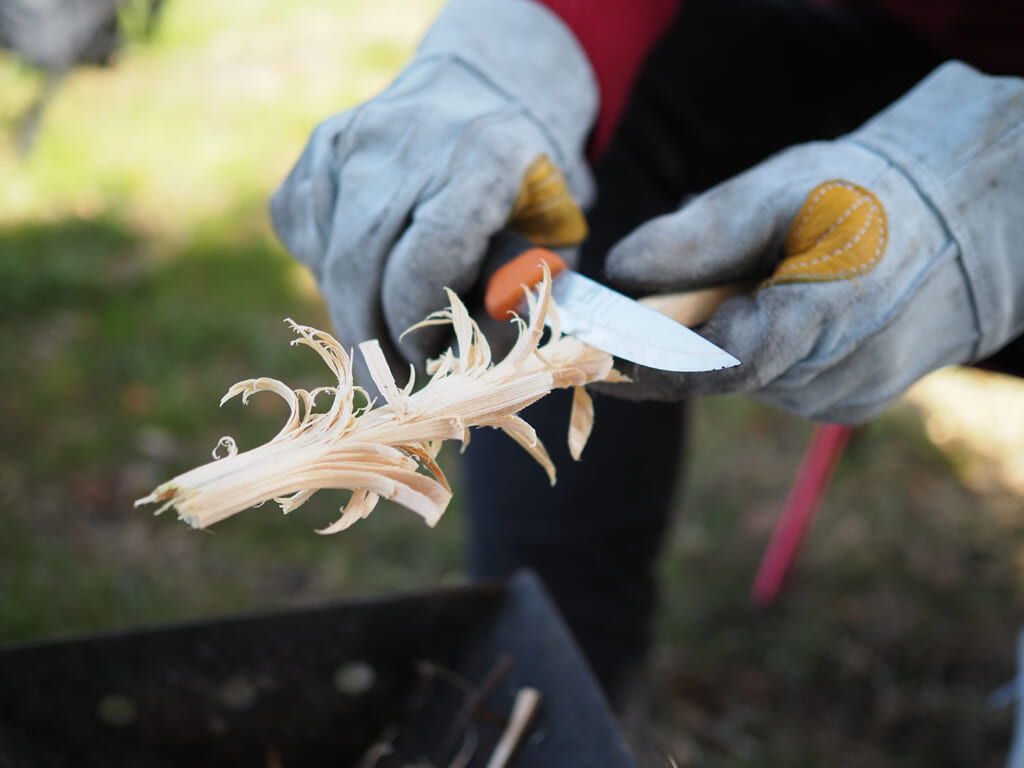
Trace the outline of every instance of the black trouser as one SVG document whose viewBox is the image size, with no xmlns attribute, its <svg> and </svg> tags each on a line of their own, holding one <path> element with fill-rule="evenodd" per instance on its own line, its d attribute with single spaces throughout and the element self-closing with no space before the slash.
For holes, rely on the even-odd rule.
<svg viewBox="0 0 1024 768">
<path fill-rule="evenodd" d="M 832 138 L 852 129 L 900 96 L 940 61 L 910 33 L 882 19 L 794 2 L 739 0 L 689 0 L 673 27 L 646 63 L 612 144 L 595 168 L 600 196 L 588 216 L 592 230 L 583 250 L 582 270 L 599 275 L 605 254 L 616 241 L 648 219 L 674 210 L 687 195 L 698 192 L 797 142 Z M 596 426 L 579 465 L 571 460 L 565 447 L 571 400 L 567 393 L 555 393 L 524 413 L 549 449 L 560 474 L 557 487 L 549 488 L 544 472 L 510 439 L 492 429 L 475 432 L 463 466 L 469 505 L 470 571 L 478 579 L 500 579 L 521 566 L 533 568 L 546 583 L 606 689 L 613 697 L 628 670 L 645 657 L 657 592 L 652 568 L 668 521 L 674 487 L 681 468 L 685 415 L 683 404 L 625 402 L 606 397 L 595 398 Z"/>
</svg>

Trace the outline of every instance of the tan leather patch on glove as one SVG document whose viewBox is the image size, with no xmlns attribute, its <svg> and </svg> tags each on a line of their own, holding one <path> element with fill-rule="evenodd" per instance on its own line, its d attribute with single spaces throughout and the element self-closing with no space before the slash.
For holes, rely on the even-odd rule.
<svg viewBox="0 0 1024 768">
<path fill-rule="evenodd" d="M 884 210 L 875 195 L 860 186 L 841 180 L 832 180 L 818 186 L 810 193 L 796 217 L 784 245 L 784 259 L 764 285 L 805 281 L 826 281 L 852 278 L 870 272 L 883 256 L 887 241 L 887 224 Z"/>
<path fill-rule="evenodd" d="M 550 248 L 576 245 L 585 239 L 587 232 L 586 221 L 570 191 L 564 173 L 545 155 L 540 155 L 533 161 L 524 174 L 521 187 L 509 219 L 509 226 L 536 245 Z"/>
</svg>

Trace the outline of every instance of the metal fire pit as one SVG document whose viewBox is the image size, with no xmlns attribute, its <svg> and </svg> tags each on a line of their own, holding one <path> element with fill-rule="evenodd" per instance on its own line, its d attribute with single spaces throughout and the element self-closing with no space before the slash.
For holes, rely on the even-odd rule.
<svg viewBox="0 0 1024 768">
<path fill-rule="evenodd" d="M 281 613 L 0 649 L 0 766 L 44 768 L 67 766 L 265 766 L 269 768 L 362 766 L 382 768 L 412 764 L 485 766 L 505 728 L 517 691 L 530 686 L 540 691 L 541 702 L 509 766 L 594 766 L 635 768 L 635 763 L 588 667 L 536 578 L 524 572 L 503 585 L 454 588 L 388 600 L 353 602 Z"/>
</svg>

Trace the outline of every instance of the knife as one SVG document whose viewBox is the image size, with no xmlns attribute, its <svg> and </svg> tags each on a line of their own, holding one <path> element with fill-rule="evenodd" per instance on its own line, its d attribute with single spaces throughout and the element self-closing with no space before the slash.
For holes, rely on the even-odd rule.
<svg viewBox="0 0 1024 768">
<path fill-rule="evenodd" d="M 552 276 L 552 297 L 557 307 L 562 332 L 615 356 L 650 368 L 681 372 L 709 371 L 740 365 L 739 360 L 668 316 L 574 271 L 555 252 L 534 246 L 522 236 L 507 230 L 496 234 L 490 241 L 484 303 L 487 313 L 496 320 L 507 320 L 511 311 L 522 312 L 525 306 L 523 286 L 533 288 L 543 277 L 542 261 L 547 264 Z"/>
</svg>

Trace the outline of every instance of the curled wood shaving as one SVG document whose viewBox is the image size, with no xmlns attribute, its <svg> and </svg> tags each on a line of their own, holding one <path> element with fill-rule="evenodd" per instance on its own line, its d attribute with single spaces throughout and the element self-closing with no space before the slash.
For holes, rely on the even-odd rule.
<svg viewBox="0 0 1024 768">
<path fill-rule="evenodd" d="M 574 460 L 579 461 L 583 450 L 588 440 L 593 427 L 594 419 L 594 408 L 592 400 L 584 387 L 575 386 L 570 422 L 568 441 L 570 454 Z"/>
<path fill-rule="evenodd" d="M 468 442 L 470 426 L 500 428 L 526 450 L 544 469 L 554 485 L 556 469 L 532 427 L 516 414 L 556 388 L 575 388 L 568 443 L 573 457 L 579 459 L 594 421 L 593 405 L 583 386 L 591 382 L 626 380 L 613 366 L 612 356 L 558 332 L 556 310 L 550 296 L 550 277 L 545 267 L 545 278 L 534 291 L 526 290 L 530 321 L 514 318 L 519 327 L 519 339 L 505 358 L 494 363 L 487 341 L 456 294 L 448 292 L 450 306 L 413 327 L 448 324 L 454 328 L 456 344 L 426 366 L 431 378 L 416 392 L 413 379 L 403 389 L 397 385 L 376 339 L 358 346 L 384 402 L 377 406 L 353 381 L 351 357 L 333 335 L 287 320 L 298 337 L 291 343 L 311 347 L 333 373 L 337 384 L 309 390 L 293 389 L 272 378 L 248 379 L 231 386 L 221 403 L 240 395 L 244 404 L 256 392 L 273 392 L 288 404 L 290 413 L 283 427 L 268 443 L 240 453 L 231 438 L 222 438 L 213 461 L 175 477 L 134 504 L 160 503 L 157 514 L 173 506 L 182 520 L 201 529 L 272 498 L 285 513 L 295 510 L 320 489 L 348 489 L 354 492 L 337 521 L 318 531 L 327 534 L 341 531 L 370 514 L 381 498 L 392 500 L 418 514 L 431 526 L 437 524 L 453 493 L 435 459 L 444 440 Z M 540 344 L 549 313 L 554 321 L 550 341 Z M 332 398 L 328 409 L 318 412 L 315 404 L 322 394 Z M 356 407 L 357 394 L 366 405 Z"/>
</svg>

